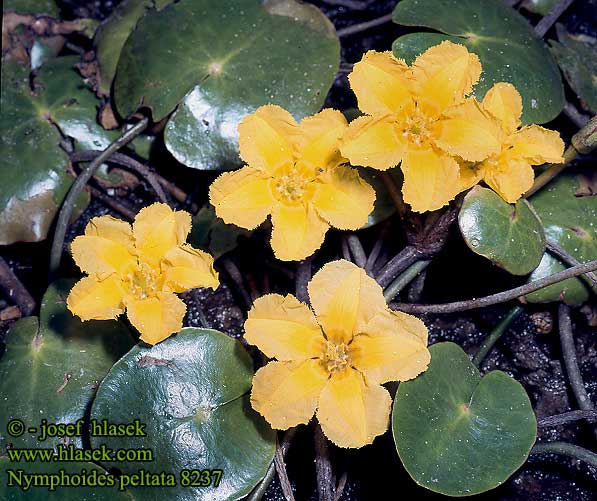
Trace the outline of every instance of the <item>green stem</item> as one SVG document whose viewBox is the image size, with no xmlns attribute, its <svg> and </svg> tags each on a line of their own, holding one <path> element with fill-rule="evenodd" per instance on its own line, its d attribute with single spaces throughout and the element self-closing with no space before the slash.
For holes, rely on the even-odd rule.
<svg viewBox="0 0 597 501">
<path fill-rule="evenodd" d="M 473 363 L 478 367 L 480 367 L 483 361 L 496 343 L 508 328 L 513 321 L 518 317 L 523 310 L 520 306 L 517 305 L 513 307 L 501 321 L 489 334 L 484 340 L 477 353 L 473 359 Z"/>
<path fill-rule="evenodd" d="M 123 134 L 113 142 L 86 167 L 79 175 L 71 187 L 63 203 L 57 220 L 56 227 L 52 244 L 49 269 L 50 275 L 54 275 L 59 267 L 66 233 L 72 214 L 75 205 L 78 197 L 91 177 L 100 166 L 115 152 L 127 144 L 140 134 L 147 126 L 148 122 L 148 118 L 144 118 Z"/>
<path fill-rule="evenodd" d="M 569 457 L 586 462 L 595 468 L 597 468 L 597 454 L 576 445 L 565 442 L 549 442 L 545 443 L 538 443 L 531 449 L 531 454 L 546 454 L 551 453 L 568 456 Z"/>
<path fill-rule="evenodd" d="M 384 291 L 384 297 L 387 302 L 393 300 L 396 295 L 413 280 L 424 270 L 426 269 L 431 262 L 431 260 L 419 260 L 412 264 L 391 283 Z"/>
</svg>

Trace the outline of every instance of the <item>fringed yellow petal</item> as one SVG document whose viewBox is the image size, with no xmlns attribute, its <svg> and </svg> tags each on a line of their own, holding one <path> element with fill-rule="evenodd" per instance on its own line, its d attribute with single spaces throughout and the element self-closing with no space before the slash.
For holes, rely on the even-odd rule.
<svg viewBox="0 0 597 501">
<path fill-rule="evenodd" d="M 134 240 L 131 225 L 125 221 L 114 218 L 111 216 L 101 216 L 92 218 L 87 225 L 84 232 L 86 236 L 92 236 L 104 238 L 118 243 L 128 249 L 132 249 L 134 246 Z"/>
<path fill-rule="evenodd" d="M 370 320 L 363 332 L 357 335 L 350 346 L 350 355 L 352 365 L 364 374 L 368 383 L 384 383 L 390 381 L 404 381 L 415 377 L 427 369 L 430 359 L 430 354 L 427 348 L 427 329 L 421 320 L 406 314 L 388 310 L 379 313 Z"/>
<path fill-rule="evenodd" d="M 240 155 L 243 160 L 252 167 L 273 173 L 281 166 L 292 162 L 294 153 L 292 136 L 296 133 L 297 124 L 291 114 L 279 106 L 273 105 L 266 105 L 260 107 L 253 113 L 245 117 L 238 126 Z"/>
<path fill-rule="evenodd" d="M 98 236 L 91 236 L 83 235 L 75 238 L 71 245 L 71 252 L 74 260 L 81 270 L 89 274 L 95 274 L 102 278 L 106 277 L 113 273 L 125 274 L 128 269 L 136 265 L 136 257 L 130 252 L 128 248 L 118 241 Z"/>
<path fill-rule="evenodd" d="M 372 443 L 375 437 L 381 435 L 387 430 L 390 412 L 391 398 L 387 390 L 377 384 L 371 385 L 366 384 L 361 374 L 353 369 L 347 369 L 333 375 L 321 392 L 317 417 L 327 438 L 340 447 L 351 448 L 359 448 Z"/>
<path fill-rule="evenodd" d="M 277 259 L 287 261 L 296 261 L 304 259 L 314 253 L 322 244 L 329 226 L 317 213 L 311 205 L 303 205 L 289 206 L 280 204 L 274 207 L 272 214 L 272 226 L 271 246 Z"/>
<path fill-rule="evenodd" d="M 209 194 L 210 202 L 215 208 L 216 214 L 227 223 L 232 224 L 248 229 L 253 229 L 263 222 L 272 209 L 273 200 L 269 186 L 269 181 L 259 170 L 248 167 L 244 167 L 237 171 L 223 173 L 211 184 Z"/>
<path fill-rule="evenodd" d="M 562 163 L 564 160 L 563 155 L 565 146 L 558 132 L 546 129 L 537 125 L 533 125 L 522 128 L 511 136 L 509 142 L 511 146 L 509 153 L 514 157 L 518 157 L 526 160 L 532 165 L 539 165 L 545 163 Z"/>
<path fill-rule="evenodd" d="M 299 126 L 295 141 L 298 156 L 301 162 L 306 164 L 315 170 L 329 166 L 334 166 L 346 161 L 340 154 L 339 147 L 339 141 L 348 126 L 346 119 L 342 113 L 336 110 L 330 109 L 325 109 L 319 113 L 303 119 Z"/>
<path fill-rule="evenodd" d="M 373 209 L 375 198 L 375 190 L 361 178 L 356 170 L 348 167 L 340 166 L 327 172 L 319 178 L 320 185 L 316 191 L 312 202 L 320 216 L 328 222 L 333 227 L 346 230 L 356 230 L 364 225 Z"/>
<path fill-rule="evenodd" d="M 131 323 L 141 334 L 140 339 L 148 344 L 153 345 L 162 341 L 171 335 L 181 330 L 184 316 L 186 312 L 186 307 L 183 301 L 178 298 L 174 293 L 159 293 L 156 297 L 141 299 L 132 298 L 130 296 L 126 298 L 127 315 Z"/>
<path fill-rule="evenodd" d="M 438 209 L 448 204 L 460 190 L 459 165 L 454 159 L 445 154 L 437 152 L 430 148 L 413 149 L 409 149 L 402 164 L 402 169 L 404 176 L 403 193 L 404 201 L 411 205 L 413 212 L 424 212 Z"/>
<path fill-rule="evenodd" d="M 462 101 L 470 92 L 479 79 L 482 69 L 479 59 L 475 54 L 469 53 L 466 46 L 445 41 L 440 44 L 432 47 L 416 58 L 412 66 L 412 76 L 418 104 L 425 113 L 432 116 L 438 116 L 449 107 Z"/>
<path fill-rule="evenodd" d="M 321 363 L 317 360 L 308 360 L 301 362 L 271 362 L 257 371 L 253 379 L 251 398 L 252 407 L 263 416 L 274 429 L 287 429 L 296 425 L 308 423 L 315 411 L 321 391 L 328 378 L 328 374 L 323 369 Z"/>
<path fill-rule="evenodd" d="M 245 330 L 245 339 L 251 344 L 256 345 L 267 357 L 282 360 L 301 360 L 319 357 L 323 350 L 324 337 L 314 315 L 306 305 L 300 302 L 292 295 L 283 296 L 276 294 L 268 294 L 257 299 L 249 312 L 244 326 Z"/>
<path fill-rule="evenodd" d="M 348 76 L 350 85 L 357 98 L 359 109 L 368 115 L 382 115 L 398 113 L 404 108 L 412 106 L 413 100 L 407 81 L 408 67 L 404 61 L 394 57 L 391 52 L 384 52 L 368 51 L 359 62 L 354 65 L 353 70 Z"/>
<path fill-rule="evenodd" d="M 184 244 L 179 247 L 175 247 L 169 250 L 165 255 L 165 261 L 163 264 L 163 270 L 165 274 L 165 284 L 166 288 L 173 292 L 182 292 L 194 288 L 201 288 L 208 287 L 215 290 L 219 285 L 218 275 L 213 266 L 214 260 L 212 256 L 205 252 L 195 249 L 190 244 Z"/>
<path fill-rule="evenodd" d="M 96 276 L 85 277 L 75 284 L 71 290 L 67 298 L 67 307 L 74 314 L 80 317 L 82 321 L 94 319 L 101 320 L 114 319 L 124 311 L 123 299 L 125 293 L 118 275 L 112 275 L 100 281 Z"/>
<path fill-rule="evenodd" d="M 459 186 L 458 191 L 459 193 L 466 190 L 479 183 L 483 179 L 484 175 L 484 163 L 480 163 L 462 162 L 460 165 L 460 171 Z"/>
<path fill-rule="evenodd" d="M 508 135 L 512 134 L 520 125 L 520 119 L 522 112 L 522 98 L 516 89 L 511 83 L 500 82 L 493 85 L 485 95 L 482 101 L 482 106 L 500 121 L 505 133 Z"/>
<path fill-rule="evenodd" d="M 184 211 L 173 211 L 167 204 L 155 203 L 142 209 L 137 215 L 133 224 L 133 232 L 136 243 L 137 252 L 142 260 L 155 265 L 162 259 L 169 250 L 184 243 L 191 227 L 191 217 L 189 213 Z"/>
<path fill-rule="evenodd" d="M 484 162 L 484 181 L 506 201 L 509 203 L 514 203 L 527 191 L 532 187 L 534 180 L 534 173 L 533 169 L 526 160 L 518 158 L 514 158 L 506 153 L 501 155 L 496 163 L 488 162 Z"/>
<path fill-rule="evenodd" d="M 311 303 L 318 320 L 328 339 L 338 344 L 350 342 L 356 333 L 361 332 L 371 318 L 378 312 L 386 309 L 386 305 L 381 288 L 375 280 L 367 275 L 363 269 L 345 260 L 338 260 L 325 264 L 314 276 L 308 285 L 308 291 Z"/>
<path fill-rule="evenodd" d="M 503 134 L 498 120 L 483 110 L 479 104 L 473 99 L 467 99 L 462 103 L 447 110 L 443 117 L 434 123 L 432 127 L 435 144 L 449 154 L 458 156 L 468 161 L 478 162 L 500 152 L 503 138 Z"/>
<path fill-rule="evenodd" d="M 349 159 L 352 165 L 368 166 L 380 170 L 386 170 L 399 164 L 405 151 L 406 143 L 399 135 L 395 119 L 390 116 L 379 117 L 364 116 L 358 118 L 351 122 L 342 140 L 340 148 L 343 156 Z"/>
</svg>

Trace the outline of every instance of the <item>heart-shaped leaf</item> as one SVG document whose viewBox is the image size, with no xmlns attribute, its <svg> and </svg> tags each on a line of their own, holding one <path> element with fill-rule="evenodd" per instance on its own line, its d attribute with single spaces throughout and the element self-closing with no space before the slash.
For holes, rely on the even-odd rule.
<svg viewBox="0 0 597 501">
<path fill-rule="evenodd" d="M 545 123 L 556 117 L 564 106 L 564 91 L 557 65 L 542 41 L 536 38 L 529 24 L 520 14 L 500 0 L 486 0 L 482 2 L 475 0 L 401 0 L 395 8 L 393 18 L 396 23 L 409 26 L 420 26 L 434 29 L 443 33 L 413 33 L 400 37 L 394 42 L 393 49 L 395 55 L 409 62 L 428 48 L 446 39 L 463 45 L 478 55 L 483 65 L 483 73 L 480 81 L 475 88 L 475 96 L 480 99 L 495 82 L 511 82 L 521 94 L 523 102 L 522 122 L 527 123 Z"/>
<path fill-rule="evenodd" d="M 529 199 L 543 223 L 547 240 L 555 242 L 580 262 L 585 262 L 597 259 L 597 196 L 593 195 L 595 183 L 589 176 L 595 175 L 588 169 L 586 175 L 575 172 L 565 172 Z M 542 303 L 562 300 L 570 305 L 579 305 L 589 298 L 588 283 L 581 278 L 571 278 L 527 295 L 526 300 L 533 303 Z M 564 270 L 565 266 L 552 255 L 545 253 L 538 268 L 530 275 L 529 282 Z"/>
<path fill-rule="evenodd" d="M 67 309 L 65 301 L 72 282 L 60 280 L 49 287 L 42 300 L 40 317 L 27 317 L 16 322 L 7 337 L 6 351 L 0 363 L 2 374 L 0 381 L 0 402 L 3 409 L 0 420 L 0 451 L 4 451 L 9 442 L 18 448 L 31 447 L 44 447 L 51 448 L 62 442 L 59 438 L 49 438 L 43 442 L 38 441 L 40 419 L 46 419 L 48 423 L 75 423 L 78 419 L 82 419 L 99 383 L 111 367 L 134 343 L 129 330 L 119 321 L 91 321 L 83 323 Z M 8 437 L 6 425 L 12 418 L 22 420 L 27 427 L 39 428 L 35 433 L 26 432 L 19 438 Z M 71 437 L 70 443 L 80 448 L 81 437 Z"/>
<path fill-rule="evenodd" d="M 597 39 L 588 35 L 572 35 L 567 32 L 563 25 L 556 25 L 559 43 L 550 39 L 551 51 L 555 58 L 571 88 L 576 92 L 584 107 L 594 113 L 597 109 L 597 59 L 595 55 L 597 48 Z"/>
<path fill-rule="evenodd" d="M 132 490 L 144 499 L 211 500 L 238 499 L 247 494 L 266 473 L 275 451 L 275 434 L 258 414 L 251 409 L 248 397 L 253 374 L 251 358 L 239 342 L 217 331 L 191 328 L 185 328 L 178 334 L 150 348 L 139 344 L 114 365 L 100 386 L 92 408 L 91 417 L 99 421 L 104 419 L 112 423 L 126 423 L 139 419 L 145 426 L 146 437 L 123 437 L 119 438 L 91 437 L 93 447 L 103 444 L 113 448 L 149 448 L 154 451 L 154 459 L 151 464 L 152 471 L 171 473 L 178 477 L 182 470 L 223 470 L 219 486 L 201 487 L 185 486 L 136 488 Z M 114 464 L 125 473 L 132 473 L 147 467 L 146 463 L 127 462 Z"/>
<path fill-rule="evenodd" d="M 536 213 L 527 201 L 523 199 L 518 200 L 515 205 L 506 202 L 492 190 L 476 186 L 465 197 L 459 214 L 458 221 L 461 233 L 468 247 L 474 252 L 487 258 L 510 273 L 517 275 L 525 275 L 537 268 L 545 250 L 545 237 L 542 224 Z"/>
<path fill-rule="evenodd" d="M 118 481 L 104 470 L 95 464 L 84 462 L 46 462 L 12 461 L 6 456 L 1 456 L 0 461 L 0 473 L 3 480 L 0 484 L 0 499 L 7 500 L 15 500 L 26 499 L 30 501 L 95 501 L 99 498 L 114 501 L 131 501 L 133 498 L 129 492 L 119 489 Z M 27 486 L 26 479 L 34 480 L 26 475 L 55 475 L 54 480 L 57 484 L 53 490 L 49 490 L 48 485 L 33 485 Z M 60 479 L 61 471 L 69 477 L 74 486 L 65 486 L 66 481 L 59 483 L 55 481 Z M 9 470 L 14 471 L 13 475 L 8 474 Z M 23 470 L 23 475 L 19 474 L 18 470 Z M 23 484 L 17 484 L 21 480 Z"/>
<path fill-rule="evenodd" d="M 333 26 L 317 8 L 291 0 L 268 0 L 262 4 L 253 0 L 226 2 L 215 0 L 182 0 L 159 11 L 148 11 L 124 45 L 119 60 L 114 87 L 116 106 L 121 115 L 128 116 L 141 105 L 150 107 L 156 120 L 163 118 L 185 99 L 165 130 L 165 140 L 169 151 L 181 162 L 188 166 L 203 169 L 233 169 L 241 164 L 237 154 L 237 125 L 244 116 L 264 104 L 271 103 L 283 106 L 298 119 L 320 110 L 339 65 L 339 43 Z"/>
<path fill-rule="evenodd" d="M 392 416 L 393 433 L 398 453 L 407 471 L 418 484 L 433 491 L 452 496 L 469 496 L 489 490 L 501 484 L 524 463 L 536 438 L 536 419 L 527 393 L 519 383 L 501 371 L 493 371 L 482 377 L 465 352 L 457 344 L 446 342 L 430 346 L 431 360 L 428 370 L 413 380 L 401 383 L 395 397 Z"/>
<path fill-rule="evenodd" d="M 28 70 L 14 62 L 5 62 L 2 73 L 2 88 L 0 122 L 0 143 L 3 155 L 0 159 L 0 183 L 3 188 L 0 193 L 0 245 L 21 241 L 39 241 L 45 238 L 58 207 L 73 181 L 72 175 L 67 171 L 68 157 L 59 145 L 63 135 L 74 138 L 76 147 L 86 149 L 101 149 L 106 147 L 114 137 L 114 132 L 105 131 L 96 121 L 96 108 L 98 101 L 73 68 L 78 57 L 61 57 L 46 63 L 30 87 Z"/>
</svg>

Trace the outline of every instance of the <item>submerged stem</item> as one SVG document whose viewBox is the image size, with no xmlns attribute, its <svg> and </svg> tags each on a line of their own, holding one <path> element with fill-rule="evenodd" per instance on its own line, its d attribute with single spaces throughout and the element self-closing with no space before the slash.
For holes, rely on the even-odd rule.
<svg viewBox="0 0 597 501">
<path fill-rule="evenodd" d="M 597 468 L 597 454 L 576 445 L 565 442 L 549 442 L 545 443 L 538 443 L 531 449 L 531 454 L 546 454 L 551 453 L 568 456 L 569 457 L 586 462 L 595 468 Z"/>
<path fill-rule="evenodd" d="M 495 344 L 508 328 L 511 323 L 518 317 L 523 310 L 520 306 L 517 305 L 513 307 L 501 321 L 490 333 L 484 340 L 473 359 L 473 363 L 479 368 L 485 358 L 492 349 Z"/>
</svg>

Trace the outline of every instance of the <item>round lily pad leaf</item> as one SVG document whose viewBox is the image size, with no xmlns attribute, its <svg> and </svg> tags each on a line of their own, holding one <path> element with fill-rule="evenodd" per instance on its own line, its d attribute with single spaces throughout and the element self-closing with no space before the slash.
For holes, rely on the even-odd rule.
<svg viewBox="0 0 597 501">
<path fill-rule="evenodd" d="M 41 420 L 46 419 L 48 423 L 74 423 L 83 417 L 99 383 L 111 367 L 134 343 L 129 330 L 123 323 L 111 320 L 82 322 L 66 308 L 66 297 L 72 285 L 72 281 L 59 281 L 49 287 L 42 300 L 40 317 L 26 317 L 16 322 L 7 337 L 6 350 L 0 364 L 2 371 L 0 382 L 0 405 L 2 409 L 0 420 L 0 451 L 4 452 L 9 442 L 18 448 L 37 447 L 51 448 L 63 442 L 60 436 L 39 441 Z M 36 428 L 35 432 L 26 431 L 21 437 L 12 437 L 7 434 L 7 423 L 12 419 L 21 419 L 27 428 Z M 81 437 L 71 437 L 69 443 L 81 447 Z"/>
<path fill-rule="evenodd" d="M 105 131 L 96 121 L 96 108 L 98 101 L 73 68 L 78 57 L 60 57 L 47 62 L 30 85 L 28 69 L 14 62 L 5 62 L 2 73 L 2 84 L 0 124 L 0 145 L 3 153 L 0 159 L 0 183 L 3 188 L 0 192 L 0 245 L 23 241 L 39 241 L 45 238 L 58 207 L 73 181 L 73 176 L 68 170 L 68 157 L 59 145 L 63 135 L 74 139 L 76 147 L 84 149 L 101 149 L 106 147 L 114 137 L 114 132 Z"/>
<path fill-rule="evenodd" d="M 474 93 L 480 100 L 495 82 L 510 82 L 517 88 L 523 99 L 523 123 L 545 123 L 556 117 L 561 111 L 565 103 L 563 86 L 557 65 L 543 42 L 535 36 L 528 22 L 517 12 L 499 0 L 484 1 L 472 0 L 401 0 L 395 8 L 393 18 L 396 23 L 408 26 L 420 26 L 437 30 L 442 33 L 413 33 L 398 38 L 393 45 L 394 54 L 410 63 L 428 48 L 445 40 L 462 44 L 478 55 L 483 66 L 483 73 Z"/>
<path fill-rule="evenodd" d="M 392 417 L 393 434 L 398 453 L 407 471 L 418 484 L 431 490 L 448 496 L 465 496 L 477 494 L 494 488 L 501 484 L 524 463 L 536 439 L 537 423 L 528 395 L 520 383 L 501 371 L 492 371 L 482 377 L 465 352 L 457 344 L 446 342 L 430 346 L 431 362 L 427 371 L 412 380 L 400 384 L 394 402 Z"/>
<path fill-rule="evenodd" d="M 537 268 L 545 250 L 545 237 L 542 224 L 536 213 L 527 201 L 523 199 L 518 200 L 515 205 L 506 202 L 492 190 L 477 186 L 465 196 L 458 220 L 460 231 L 468 247 L 474 252 L 487 258 L 510 273 L 516 275 L 525 275 Z"/>
<path fill-rule="evenodd" d="M 82 462 L 43 462 L 13 461 L 7 456 L 1 456 L 0 461 L 0 473 L 3 480 L 0 484 L 0 499 L 8 501 L 26 499 L 32 501 L 95 501 L 99 499 L 109 499 L 115 501 L 130 501 L 134 499 L 132 495 L 125 490 L 119 490 L 118 480 L 100 467 L 92 463 Z M 54 482 L 60 479 L 61 469 L 74 486 L 56 485 L 52 491 L 45 485 L 32 486 L 27 487 L 26 479 L 33 480 L 27 475 L 55 475 Z M 22 473 L 17 472 L 22 469 Z"/>
<path fill-rule="evenodd" d="M 543 223 L 547 240 L 555 242 L 581 263 L 597 259 L 597 197 L 593 195 L 595 186 L 594 173 L 587 170 L 584 175 L 578 171 L 564 173 L 530 198 L 530 201 Z M 558 301 L 562 300 L 570 305 L 578 305 L 589 299 L 589 284 L 582 278 L 572 278 L 528 294 L 525 298 L 528 302 L 539 303 Z M 556 258 L 546 252 L 539 266 L 529 277 L 530 282 L 561 271 L 566 267 Z"/>
<path fill-rule="evenodd" d="M 253 376 L 252 362 L 248 354 L 239 342 L 217 331 L 191 328 L 185 328 L 176 335 L 152 347 L 138 345 L 115 364 L 100 386 L 91 411 L 92 420 L 106 420 L 111 423 L 131 423 L 137 418 L 145 427 L 146 437 L 91 437 L 92 447 L 99 447 L 101 443 L 113 448 L 147 448 L 153 451 L 154 457 L 152 463 L 132 462 L 110 464 L 125 473 L 133 473 L 142 468 L 154 473 L 163 472 L 176 476 L 176 487 L 136 487 L 132 491 L 144 499 L 209 500 L 239 499 L 247 494 L 266 473 L 275 451 L 275 433 L 251 407 L 248 394 Z M 223 470 L 218 486 L 201 487 L 180 485 L 181 470 Z"/>
</svg>

